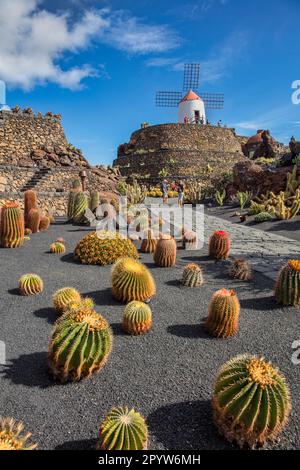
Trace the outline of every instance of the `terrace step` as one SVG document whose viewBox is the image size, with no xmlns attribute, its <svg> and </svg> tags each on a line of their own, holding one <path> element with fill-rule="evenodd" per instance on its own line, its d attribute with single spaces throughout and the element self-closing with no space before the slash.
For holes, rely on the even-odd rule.
<svg viewBox="0 0 300 470">
<path fill-rule="evenodd" d="M 34 189 L 37 185 L 39 183 L 47 178 L 51 172 L 51 169 L 49 168 L 39 168 L 35 173 L 26 183 L 21 189 L 22 193 L 23 192 L 30 189 Z"/>
</svg>

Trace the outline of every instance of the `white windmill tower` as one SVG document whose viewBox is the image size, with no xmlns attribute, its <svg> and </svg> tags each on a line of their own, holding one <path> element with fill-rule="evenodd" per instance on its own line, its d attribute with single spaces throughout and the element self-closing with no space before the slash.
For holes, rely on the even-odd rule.
<svg viewBox="0 0 300 470">
<path fill-rule="evenodd" d="M 163 107 L 178 107 L 178 123 L 186 123 L 207 124 L 206 109 L 222 109 L 224 104 L 224 95 L 220 93 L 201 93 L 200 96 L 195 92 L 199 86 L 199 81 L 200 63 L 189 63 L 184 65 L 183 90 L 182 92 L 172 91 L 158 91 L 156 94 L 156 106 Z"/>
<path fill-rule="evenodd" d="M 6 85 L 4 81 L 0 80 L 0 111 L 9 111 L 10 109 L 10 108 L 6 103 Z"/>
</svg>

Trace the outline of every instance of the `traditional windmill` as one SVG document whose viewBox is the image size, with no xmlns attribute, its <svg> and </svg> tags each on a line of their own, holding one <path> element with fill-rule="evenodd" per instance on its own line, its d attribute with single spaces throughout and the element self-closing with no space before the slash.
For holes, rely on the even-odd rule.
<svg viewBox="0 0 300 470">
<path fill-rule="evenodd" d="M 6 103 L 6 85 L 4 81 L 0 80 L 0 111 L 7 110 L 5 111 L 10 110 L 10 108 Z"/>
<path fill-rule="evenodd" d="M 191 123 L 206 124 L 207 122 L 205 109 L 222 109 L 224 104 L 224 95 L 220 93 L 201 93 L 201 97 L 196 94 L 199 84 L 200 63 L 186 63 L 184 67 L 183 88 L 183 92 L 171 91 L 158 91 L 156 94 L 156 106 L 161 107 L 178 107 L 178 121 L 181 123 L 187 122 Z"/>
</svg>

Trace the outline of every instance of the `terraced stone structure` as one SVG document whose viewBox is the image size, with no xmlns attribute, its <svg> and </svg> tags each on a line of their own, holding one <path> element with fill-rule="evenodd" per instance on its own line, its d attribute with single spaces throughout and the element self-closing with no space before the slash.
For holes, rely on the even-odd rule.
<svg viewBox="0 0 300 470">
<path fill-rule="evenodd" d="M 133 132 L 129 142 L 119 146 L 117 159 L 112 163 L 118 167 L 122 175 L 127 176 L 134 174 L 152 177 L 158 177 L 161 170 L 166 168 L 168 175 L 185 176 L 196 176 L 209 165 L 218 168 L 218 171 L 229 171 L 237 161 L 244 160 L 240 140 L 236 135 L 234 129 L 208 125 L 203 125 L 173 123 L 150 126 Z"/>
</svg>

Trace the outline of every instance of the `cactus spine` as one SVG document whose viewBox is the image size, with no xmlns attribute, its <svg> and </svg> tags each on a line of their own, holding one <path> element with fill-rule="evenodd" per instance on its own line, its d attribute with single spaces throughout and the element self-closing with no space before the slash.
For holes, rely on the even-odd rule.
<svg viewBox="0 0 300 470">
<path fill-rule="evenodd" d="M 65 245 L 63 243 L 57 242 L 55 242 L 50 245 L 50 252 L 53 253 L 60 254 L 65 253 Z"/>
<path fill-rule="evenodd" d="M 97 445 L 97 449 L 110 450 L 147 450 L 148 436 L 148 430 L 145 420 L 141 414 L 132 409 L 129 412 L 128 407 L 116 407 L 111 409 L 100 427 L 99 437 L 99 441 Z"/>
<path fill-rule="evenodd" d="M 174 238 L 167 234 L 163 234 L 159 240 L 158 240 L 156 248 L 154 254 L 154 263 L 161 267 L 171 267 L 175 265 L 176 261 L 177 247 L 176 242 Z"/>
<path fill-rule="evenodd" d="M 214 257 L 212 258 L 223 260 L 228 258 L 230 249 L 230 240 L 229 235 L 226 231 L 222 230 L 218 230 L 213 233 L 210 239 L 209 244 L 209 256 Z"/>
<path fill-rule="evenodd" d="M 26 296 L 30 295 L 34 295 L 42 292 L 44 287 L 42 278 L 36 274 L 28 273 L 30 274 L 24 274 L 19 280 L 19 290 L 21 294 Z"/>
<path fill-rule="evenodd" d="M 71 302 L 80 302 L 81 300 L 81 296 L 79 292 L 74 288 L 69 287 L 65 287 L 56 291 L 53 296 L 53 301 L 54 307 L 57 311 L 61 315 L 68 307 Z"/>
<path fill-rule="evenodd" d="M 150 307 L 146 304 L 142 302 L 138 301 L 130 301 L 126 306 L 124 311 L 123 320 L 123 330 L 130 334 L 137 335 L 143 334 L 149 331 L 152 325 L 152 313 Z"/>
<path fill-rule="evenodd" d="M 184 268 L 182 278 L 182 284 L 187 287 L 197 287 L 202 285 L 203 283 L 203 279 L 202 270 L 200 266 L 198 264 L 194 263 L 188 263 Z"/>
<path fill-rule="evenodd" d="M 213 294 L 209 307 L 209 312 L 204 325 L 205 330 L 211 335 L 216 337 L 223 338 L 229 337 L 235 335 L 238 330 L 240 307 L 239 301 L 233 290 L 221 289 Z"/>
<path fill-rule="evenodd" d="M 80 223 L 84 221 L 84 217 L 86 210 L 88 207 L 88 203 L 86 195 L 82 192 L 78 192 L 76 195 L 74 203 L 73 219 L 74 223 Z"/>
<path fill-rule="evenodd" d="M 243 280 L 244 281 L 248 281 L 252 279 L 252 270 L 250 264 L 244 259 L 237 259 L 232 262 L 232 263 L 229 270 L 229 276 L 235 279 Z"/>
<path fill-rule="evenodd" d="M 31 209 L 28 215 L 28 223 L 27 221 L 28 228 L 33 232 L 31 233 L 36 233 L 39 231 L 40 221 L 41 217 L 39 209 L 38 209 L 32 208 L 34 209 Z"/>
<path fill-rule="evenodd" d="M 287 264 L 283 267 L 279 273 L 275 287 L 275 295 L 276 301 L 280 304 L 287 306 L 289 305 L 294 306 L 300 306 L 300 260 L 289 260 Z"/>
<path fill-rule="evenodd" d="M 5 248 L 14 248 L 18 247 L 22 245 L 24 241 L 24 222 L 23 215 L 17 203 L 11 202 L 7 202 L 2 208 L 1 213 L 0 236 L 1 246 Z"/>
<path fill-rule="evenodd" d="M 263 359 L 248 354 L 244 354 L 233 358 L 223 365 L 220 369 L 215 383 L 212 404 L 214 420 L 220 432 L 230 441 L 236 441 L 240 447 L 248 446 L 252 448 L 256 446 L 261 446 L 268 440 L 273 440 L 281 431 L 287 422 L 291 407 L 289 390 L 284 378 L 277 369 Z"/>
<path fill-rule="evenodd" d="M 154 253 L 155 249 L 156 249 L 157 241 L 155 237 L 154 238 L 154 234 L 153 230 L 149 229 L 147 230 L 145 230 L 143 234 L 143 238 L 141 244 L 141 248 L 140 248 L 142 253 Z"/>
<path fill-rule="evenodd" d="M 125 257 L 126 258 L 121 258 L 112 266 L 112 293 L 117 300 L 124 302 L 128 302 L 132 300 L 138 300 L 142 302 L 151 298 L 156 294 L 156 287 L 155 282 L 149 270 L 141 263 L 131 258 Z"/>
<path fill-rule="evenodd" d="M 24 426 L 22 422 L 17 422 L 12 418 L 4 418 L 0 417 L 0 450 L 6 450 L 17 451 L 32 450 L 36 448 L 38 444 L 27 442 L 31 436 L 31 433 L 23 434 Z"/>
<path fill-rule="evenodd" d="M 25 227 L 28 227 L 29 219 L 29 214 L 31 210 L 32 209 L 36 209 L 38 208 L 37 201 L 37 196 L 35 191 L 33 190 L 28 190 L 24 192 L 24 213 L 25 223 Z"/>
</svg>

